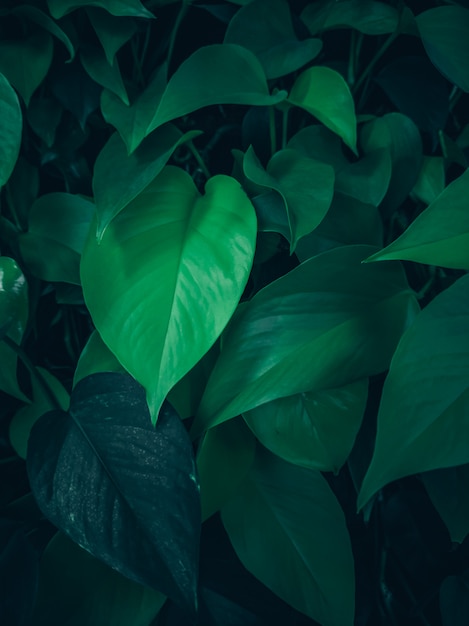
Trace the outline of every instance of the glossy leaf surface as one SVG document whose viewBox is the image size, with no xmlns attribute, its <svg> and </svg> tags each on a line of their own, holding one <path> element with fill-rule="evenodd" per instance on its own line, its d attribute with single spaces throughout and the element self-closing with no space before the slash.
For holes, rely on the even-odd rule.
<svg viewBox="0 0 469 626">
<path fill-rule="evenodd" d="M 466 170 L 461 176 L 448 185 L 442 193 L 417 217 L 400 237 L 381 251 L 372 256 L 369 260 L 379 260 L 402 259 L 446 267 L 469 270 L 469 214 L 467 208 L 467 200 L 469 192 L 469 170 Z"/>
<path fill-rule="evenodd" d="M 354 102 L 347 83 L 339 73 L 327 67 L 316 66 L 308 69 L 301 73 L 296 80 L 288 97 L 290 103 L 304 109 L 313 115 L 328 128 L 340 136 L 344 142 L 352 151 L 356 152 L 356 119 Z"/>
<path fill-rule="evenodd" d="M 342 510 L 326 481 L 319 472 L 292 465 L 259 447 L 254 465 L 237 496 L 222 509 L 222 520 L 234 548 L 243 565 L 277 595 L 297 609 L 326 626 L 352 626 L 354 622 L 354 567 L 350 541 Z"/>
<path fill-rule="evenodd" d="M 293 395 L 269 402 L 245 413 L 243 417 L 260 442 L 272 452 L 281 458 L 294 464 L 313 469 L 337 472 L 347 459 L 350 453 L 362 420 L 367 398 L 368 381 L 364 379 L 337 389 L 330 389 Z"/>
<path fill-rule="evenodd" d="M 371 35 L 380 35 L 394 32 L 398 24 L 398 12 L 394 7 L 379 1 L 369 0 L 342 0 L 338 2 L 331 2 L 327 0 L 309 3 L 301 14 L 301 18 L 313 35 L 325 30 L 343 28 L 353 28 L 364 34 Z"/>
<path fill-rule="evenodd" d="M 380 271 L 367 272 L 372 264 L 361 264 L 369 246 L 348 246 L 331 250 L 306 261 L 256 294 L 234 318 L 224 335 L 222 351 L 207 385 L 194 426 L 194 432 L 200 432 L 232 417 L 270 401 L 298 393 L 318 391 L 338 387 L 387 369 L 400 336 L 418 307 L 400 268 L 389 264 Z"/>
<path fill-rule="evenodd" d="M 378 428 L 374 454 L 361 488 L 358 502 L 361 507 L 384 485 L 401 477 L 438 468 L 455 466 L 469 462 L 469 447 L 467 439 L 464 435 L 469 426 L 469 336 L 467 331 L 469 316 L 469 277 L 465 276 L 439 295 L 420 313 L 401 339 L 394 356 L 384 385 L 378 417 Z"/>
<path fill-rule="evenodd" d="M 163 408 L 156 428 L 152 426 L 142 387 L 126 374 L 105 373 L 94 375 L 80 381 L 72 392 L 70 412 L 53 411 L 43 416 L 34 426 L 29 439 L 27 465 L 32 491 L 43 513 L 60 529 L 83 548 L 131 580 L 160 591 L 193 612 L 196 605 L 200 512 L 199 495 L 191 444 L 182 422 L 168 404 Z"/>
<path fill-rule="evenodd" d="M 8 180 L 13 170 L 17 160 L 21 142 L 22 128 L 22 117 L 21 110 L 17 96 L 14 90 L 6 78 L 0 74 L 0 141 L 2 148 L 2 157 L 0 161 L 0 187 L 3 187 Z"/>
<path fill-rule="evenodd" d="M 128 16 L 148 18 L 152 18 L 155 16 L 144 7 L 140 0 L 47 0 L 49 10 L 54 18 L 59 19 L 68 13 L 80 7 L 98 7 L 104 9 L 114 16 Z"/>
<path fill-rule="evenodd" d="M 207 182 L 205 195 L 201 197 L 188 173 L 169 165 L 154 181 L 113 220 L 98 244 L 94 232 L 90 235 L 82 257 L 81 276 L 85 299 L 96 327 L 104 341 L 122 364 L 145 387 L 153 421 L 169 390 L 193 367 L 215 342 L 234 312 L 248 279 L 254 253 L 256 230 L 256 216 L 252 205 L 237 181 L 227 176 L 216 176 Z"/>
</svg>

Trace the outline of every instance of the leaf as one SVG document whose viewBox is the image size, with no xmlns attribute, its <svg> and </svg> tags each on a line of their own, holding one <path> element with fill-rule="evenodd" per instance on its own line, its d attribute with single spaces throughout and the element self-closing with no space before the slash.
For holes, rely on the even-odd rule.
<svg viewBox="0 0 469 626">
<path fill-rule="evenodd" d="M 356 162 L 347 164 L 337 173 L 335 191 L 356 199 L 363 203 L 377 207 L 383 200 L 388 189 L 392 174 L 392 162 L 389 150 L 384 148 L 372 151 Z"/>
<path fill-rule="evenodd" d="M 469 479 L 469 464 L 459 466 L 439 469 L 423 473 L 420 477 L 433 504 L 447 527 L 453 542 L 462 543 L 469 533 L 469 504 L 467 498 Z"/>
<path fill-rule="evenodd" d="M 143 6 L 140 0 L 47 0 L 49 10 L 54 19 L 59 19 L 68 13 L 80 7 L 99 7 L 104 9 L 114 16 L 128 16 L 148 18 L 154 18 L 154 15 Z"/>
<path fill-rule="evenodd" d="M 327 67 L 317 66 L 308 69 L 301 73 L 296 80 L 287 99 L 289 103 L 302 108 L 314 116 L 328 128 L 340 136 L 344 142 L 353 152 L 357 154 L 356 137 L 356 119 L 354 102 L 347 83 L 339 73 Z"/>
<path fill-rule="evenodd" d="M 52 61 L 53 51 L 53 42 L 51 37 L 47 32 L 41 31 L 26 38 L 16 40 L 0 41 L 0 70 L 19 93 L 27 106 L 32 95 L 46 77 Z"/>
<path fill-rule="evenodd" d="M 337 173 L 349 163 L 343 152 L 341 140 L 336 134 L 321 124 L 315 124 L 303 128 L 292 137 L 287 144 L 287 148 L 295 150 L 304 156 L 331 165 Z"/>
<path fill-rule="evenodd" d="M 221 424 L 207 432 L 199 448 L 197 456 L 197 465 L 201 490 L 201 498 L 202 520 L 204 521 L 220 509 L 232 498 L 237 494 L 254 460 L 255 452 L 255 439 L 242 419 L 238 418 Z"/>
<path fill-rule="evenodd" d="M 441 6 L 422 12 L 415 18 L 423 45 L 431 61 L 443 75 L 465 92 L 469 92 L 469 72 L 466 61 L 469 56 L 469 10 L 459 6 Z"/>
<path fill-rule="evenodd" d="M 243 165 L 244 173 L 248 179 L 258 185 L 273 189 L 282 196 L 288 216 L 289 230 L 290 251 L 293 252 L 299 239 L 316 228 L 326 214 L 331 204 L 334 191 L 334 172 L 331 166 L 297 154 L 294 150 L 288 149 L 282 150 L 274 154 L 267 167 L 267 172 L 263 169 L 251 146 L 244 156 Z"/>
<path fill-rule="evenodd" d="M 22 129 L 22 117 L 21 110 L 18 99 L 15 92 L 5 77 L 0 73 L 0 144 L 2 147 L 2 157 L 0 161 L 0 187 L 3 187 L 11 175 L 17 160 L 21 143 Z"/>
<path fill-rule="evenodd" d="M 92 374 L 104 372 L 111 372 L 124 373 L 125 371 L 116 358 L 102 340 L 98 332 L 95 329 L 91 334 L 80 355 L 75 371 L 73 383 L 74 388 L 80 380 Z"/>
<path fill-rule="evenodd" d="M 258 292 L 233 319 L 223 337 L 222 351 L 209 380 L 193 428 L 195 434 L 272 400 L 304 392 L 316 392 L 341 386 L 383 371 L 387 368 L 401 334 L 416 311 L 416 301 L 407 286 L 402 269 L 389 264 L 377 272 L 366 272 L 371 265 L 361 263 L 369 248 L 365 246 L 348 246 L 334 249 L 310 259 Z"/>
<path fill-rule="evenodd" d="M 43 386 L 39 384 L 35 377 L 31 377 L 32 387 L 32 402 L 18 410 L 11 420 L 9 428 L 9 435 L 10 443 L 15 451 L 22 459 L 26 459 L 27 445 L 31 429 L 34 424 L 43 414 L 57 408 L 57 401 L 63 410 L 68 410 L 70 398 L 68 393 L 58 379 L 45 369 L 38 367 L 37 370 L 39 375 L 44 381 L 50 391 L 46 392 Z"/>
<path fill-rule="evenodd" d="M 371 35 L 380 35 L 392 33 L 397 29 L 399 18 L 398 11 L 390 5 L 372 0 L 344 0 L 332 2 L 328 0 L 308 4 L 301 14 L 301 19 L 306 25 L 310 33 L 314 35 L 326 30 L 342 28 L 353 28 L 364 34 Z"/>
<path fill-rule="evenodd" d="M 69 54 L 70 60 L 74 59 L 75 51 L 73 44 L 68 36 L 60 26 L 43 11 L 32 5 L 21 5 L 11 9 L 11 13 L 21 19 L 24 18 L 30 20 L 48 32 L 62 42 Z"/>
<path fill-rule="evenodd" d="M 122 19 L 112 15 L 103 9 L 91 7 L 87 7 L 86 12 L 93 28 L 102 46 L 109 64 L 112 65 L 116 54 L 125 43 L 127 43 L 137 31 L 137 27 L 135 21 L 131 19 Z"/>
<path fill-rule="evenodd" d="M 467 570 L 461 575 L 454 575 L 448 576 L 441 582 L 439 602 L 442 621 L 442 626 L 465 626 L 469 618 L 469 575 Z"/>
<path fill-rule="evenodd" d="M 125 105 L 129 105 L 129 101 L 126 89 L 123 82 L 119 66 L 117 59 L 114 59 L 113 63 L 109 64 L 102 50 L 96 46 L 88 45 L 81 47 L 80 54 L 80 59 L 85 69 L 93 80 L 119 97 Z"/>
<path fill-rule="evenodd" d="M 387 192 L 381 204 L 381 211 L 385 217 L 389 217 L 399 208 L 413 188 L 418 178 L 422 161 L 422 142 L 419 130 L 409 118 L 399 113 L 389 113 L 364 125 L 360 135 L 360 140 L 364 153 L 368 154 L 380 149 L 389 149 L 392 163 L 392 173 Z"/>
<path fill-rule="evenodd" d="M 21 253 L 31 272 L 40 278 L 47 281 L 61 281 L 79 285 L 80 281 L 79 270 L 80 257 L 90 228 L 90 224 L 94 214 L 94 206 L 91 202 L 80 196 L 61 192 L 56 192 L 41 196 L 34 203 L 30 211 L 28 232 L 19 235 L 19 242 Z M 43 253 L 47 249 L 47 256 Z"/>
<path fill-rule="evenodd" d="M 32 129 L 40 138 L 49 149 L 54 145 L 56 137 L 56 132 L 62 118 L 63 112 L 63 108 L 57 99 L 48 97 L 35 97 L 31 100 L 26 113 L 28 123 Z"/>
<path fill-rule="evenodd" d="M 344 515 L 333 493 L 320 472 L 292 465 L 259 448 L 254 465 L 237 497 L 228 503 L 222 511 L 222 520 L 235 551 L 245 567 L 265 585 L 290 605 L 325 626 L 352 626 L 354 622 L 354 562 Z"/>
<path fill-rule="evenodd" d="M 402 337 L 391 363 L 390 369 L 384 385 L 378 416 L 378 428 L 373 458 L 363 481 L 357 505 L 362 508 L 377 491 L 390 482 L 404 476 L 439 468 L 455 466 L 469 462 L 469 447 L 464 433 L 468 430 L 469 404 L 469 335 L 468 331 L 469 309 L 469 276 L 464 276 L 436 297 L 418 316 Z"/>
<path fill-rule="evenodd" d="M 230 21 L 225 36 L 224 42 L 239 45 L 253 52 L 261 62 L 268 79 L 274 79 L 295 72 L 316 57 L 322 49 L 322 43 L 320 39 L 307 39 L 299 41 L 294 30 L 288 3 L 284 0 L 256 0 L 238 11 Z"/>
<path fill-rule="evenodd" d="M 166 599 L 163 594 L 131 581 L 92 556 L 59 532 L 51 540 L 42 555 L 39 568 L 39 585 L 32 625 L 39 626 L 46 624 L 50 626 L 81 626 L 85 624 L 97 624 L 117 626 L 150 626 Z"/>
<path fill-rule="evenodd" d="M 333 471 L 337 473 L 349 456 L 361 423 L 367 400 L 368 380 L 363 379 L 336 389 L 329 389 L 311 393 L 307 392 L 277 399 L 244 413 L 244 419 L 259 441 L 268 449 L 279 457 L 296 465 L 322 471 Z"/>
<path fill-rule="evenodd" d="M 469 217 L 467 209 L 467 199 L 469 191 L 469 170 L 466 170 L 463 174 L 447 186 L 445 190 L 417 217 L 400 237 L 378 253 L 371 256 L 367 261 L 381 260 L 402 259 L 446 267 L 469 270 Z"/>
<path fill-rule="evenodd" d="M 286 92 L 280 91 L 274 95 L 270 95 L 265 75 L 262 66 L 253 53 L 243 47 L 232 44 L 215 44 L 199 48 L 182 63 L 170 79 L 162 96 L 147 130 L 147 134 L 158 127 L 167 122 L 210 105 L 221 104 L 237 104 L 262 106 L 273 105 L 285 100 Z"/>
<path fill-rule="evenodd" d="M 98 223 L 97 228 L 97 237 L 101 238 L 106 228 L 115 216 L 127 205 L 139 195 L 161 171 L 177 147 L 183 143 L 191 140 L 200 134 L 199 131 L 190 131 L 184 134 L 170 123 L 161 127 L 148 136 L 133 153 L 129 155 L 123 142 L 117 133 L 112 135 L 99 154 L 95 162 L 93 180 L 93 189 L 96 206 Z"/>
<path fill-rule="evenodd" d="M 201 197 L 188 173 L 169 165 L 109 225 L 99 244 L 91 232 L 82 257 L 81 275 L 85 301 L 100 335 L 124 367 L 145 387 L 152 417 L 155 422 L 160 407 L 169 390 L 193 367 L 215 342 L 234 312 L 247 282 L 253 259 L 256 235 L 256 221 L 254 208 L 236 180 L 224 175 L 213 177 L 207 182 L 205 195 Z"/>
<path fill-rule="evenodd" d="M 160 591 L 192 613 L 196 606 L 200 509 L 198 487 L 191 444 L 182 422 L 168 404 L 163 407 L 157 427 L 152 426 L 146 404 L 144 390 L 127 374 L 103 373 L 90 376 L 79 382 L 73 391 L 69 413 L 55 411 L 47 413 L 33 427 L 28 444 L 27 467 L 32 491 L 44 515 L 76 543 L 115 570 L 138 583 Z"/>
<path fill-rule="evenodd" d="M 443 157 L 437 156 L 424 156 L 420 173 L 415 185 L 412 191 L 412 195 L 425 204 L 430 204 L 445 190 L 445 170 Z"/>
</svg>

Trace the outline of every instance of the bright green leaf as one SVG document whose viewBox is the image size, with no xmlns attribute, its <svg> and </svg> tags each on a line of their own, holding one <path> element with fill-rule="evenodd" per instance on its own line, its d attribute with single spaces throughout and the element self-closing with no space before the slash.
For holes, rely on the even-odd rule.
<svg viewBox="0 0 469 626">
<path fill-rule="evenodd" d="M 319 2 L 309 3 L 301 14 L 301 18 L 313 35 L 325 30 L 344 28 L 353 28 L 366 35 L 380 35 L 394 32 L 398 28 L 399 16 L 397 9 L 385 3 L 372 0 L 343 0 L 337 1 L 323 0 Z"/>
<path fill-rule="evenodd" d="M 429 58 L 442 74 L 465 92 L 469 92 L 469 71 L 467 61 L 469 57 L 469 9 L 458 6 L 440 6 L 428 10 L 418 15 L 416 20 L 421 39 Z"/>
<path fill-rule="evenodd" d="M 200 524 L 200 499 L 192 446 L 181 420 L 169 405 L 164 405 L 156 428 L 151 423 L 143 388 L 127 374 L 101 373 L 82 379 L 72 391 L 70 412 L 52 411 L 42 416 L 35 424 L 30 435 L 27 454 L 27 467 L 31 488 L 39 506 L 48 519 L 80 546 L 131 580 L 164 593 L 193 615 L 196 605 Z"/>
<path fill-rule="evenodd" d="M 437 296 L 418 316 L 402 337 L 392 360 L 389 372 L 384 385 L 378 417 L 378 427 L 374 453 L 359 494 L 358 507 L 363 507 L 378 490 L 388 483 L 401 477 L 438 468 L 456 466 L 469 462 L 469 441 L 466 435 L 469 428 L 469 276 L 465 276 Z"/>
<path fill-rule="evenodd" d="M 11 11 L 12 14 L 20 18 L 25 18 L 33 22 L 48 32 L 62 42 L 70 55 L 70 61 L 75 57 L 75 49 L 69 37 L 59 25 L 45 13 L 36 7 L 31 5 L 21 5 L 13 8 Z"/>
<path fill-rule="evenodd" d="M 150 626 L 166 599 L 163 594 L 138 584 L 128 579 L 95 558 L 59 532 L 51 540 L 41 556 L 39 574 L 39 584 L 34 615 L 32 622 L 32 626 L 82 626 L 86 624 L 99 624 L 103 626 Z"/>
<path fill-rule="evenodd" d="M 197 464 L 201 493 L 202 520 L 208 519 L 211 515 L 218 511 L 232 498 L 236 495 L 253 463 L 255 452 L 255 439 L 241 417 L 224 423 L 208 431 L 204 437 L 197 454 Z"/>
<path fill-rule="evenodd" d="M 167 393 L 200 359 L 217 339 L 235 310 L 248 279 L 254 253 L 256 233 L 256 220 L 254 208 L 237 181 L 227 176 L 216 176 L 207 182 L 205 196 L 200 196 L 190 175 L 177 167 L 169 166 L 109 224 L 99 244 L 92 232 L 82 257 L 81 274 L 85 300 L 99 334 L 122 364 L 146 389 L 149 404 L 154 421 Z"/>
<path fill-rule="evenodd" d="M 244 417 L 248 425 L 262 444 L 279 457 L 294 464 L 313 469 L 338 472 L 349 456 L 363 417 L 367 399 L 368 379 L 363 379 L 336 389 L 329 389 L 311 393 L 307 392 L 273 400 L 245 413 Z"/>
<path fill-rule="evenodd" d="M 318 391 L 342 386 L 386 369 L 401 335 L 418 307 L 401 268 L 388 264 L 379 272 L 367 272 L 366 268 L 381 265 L 360 263 L 370 249 L 366 246 L 348 246 L 334 249 L 310 259 L 258 292 L 233 319 L 223 337 L 223 348 L 207 385 L 193 428 L 195 434 L 269 401 L 299 393 Z"/>
<path fill-rule="evenodd" d="M 0 160 L 0 187 L 2 187 L 8 180 L 14 168 L 18 155 L 21 143 L 22 129 L 22 117 L 21 110 L 16 93 L 11 86 L 5 77 L 0 73 L 0 144 L 2 148 L 2 157 Z"/>
<path fill-rule="evenodd" d="M 276 104 L 286 99 L 286 92 L 280 91 L 274 95 L 269 94 L 267 82 L 262 66 L 253 53 L 243 47 L 232 44 L 214 44 L 200 48 L 183 62 L 170 79 L 147 130 L 148 133 L 165 123 L 209 105 L 222 104 L 237 104 L 265 106 Z"/>
<path fill-rule="evenodd" d="M 60 192 L 43 195 L 33 205 L 30 212 L 28 232 L 19 236 L 19 244 L 22 255 L 31 272 L 43 280 L 67 282 L 80 285 L 79 268 L 80 258 L 95 210 L 94 205 L 81 196 Z M 46 249 L 48 254 L 43 254 Z"/>
<path fill-rule="evenodd" d="M 114 59 L 112 65 L 110 65 L 103 51 L 96 46 L 88 45 L 81 47 L 80 54 L 80 59 L 86 71 L 93 80 L 120 98 L 125 105 L 130 105 L 126 89 L 124 85 L 117 59 Z"/>
<path fill-rule="evenodd" d="M 349 536 L 343 512 L 333 493 L 320 472 L 299 467 L 286 462 L 259 447 L 253 468 L 239 491 L 239 495 L 227 504 L 222 511 L 222 520 L 232 544 L 243 565 L 266 586 L 296 609 L 304 613 L 324 626 L 352 626 L 354 622 L 355 585 L 354 576 L 354 563 Z"/>
<path fill-rule="evenodd" d="M 446 267 L 469 270 L 469 218 L 468 205 L 469 183 L 469 169 L 447 186 L 445 190 L 417 217 L 400 237 L 381 251 L 371 256 L 368 260 L 383 260 L 402 259 Z"/>
<path fill-rule="evenodd" d="M 101 8 L 87 7 L 86 12 L 91 23 L 102 46 L 109 64 L 112 65 L 116 54 L 122 46 L 130 40 L 137 31 L 137 27 L 135 21 L 129 18 L 123 19 L 112 15 Z"/>
<path fill-rule="evenodd" d="M 0 41 L 0 72 L 4 74 L 11 84 L 20 94 L 27 106 L 32 95 L 46 77 L 52 61 L 53 51 L 53 44 L 52 37 L 46 31 L 41 31 L 27 38 Z"/>
<path fill-rule="evenodd" d="M 99 7 L 108 11 L 111 15 L 118 16 L 127 16 L 149 18 L 154 18 L 154 15 L 143 6 L 140 0 L 46 0 L 51 14 L 55 19 L 59 19 L 68 13 L 80 7 Z"/>
<path fill-rule="evenodd" d="M 347 83 L 341 75 L 330 67 L 316 66 L 308 69 L 301 73 L 296 80 L 288 97 L 288 102 L 305 110 L 314 116 L 328 128 L 340 136 L 344 142 L 353 152 L 357 153 L 356 140 L 356 121 L 354 101 Z"/>
<path fill-rule="evenodd" d="M 116 215 L 140 193 L 161 171 L 177 147 L 183 143 L 191 140 L 200 134 L 198 130 L 183 134 L 174 125 L 168 124 L 159 128 L 146 138 L 142 143 L 130 156 L 123 142 L 117 133 L 111 136 L 97 157 L 94 168 L 93 189 L 97 212 L 97 235 L 99 239 L 108 225 Z"/>
<path fill-rule="evenodd" d="M 94 373 L 107 372 L 112 372 L 123 373 L 125 371 L 116 358 L 102 340 L 98 332 L 95 329 L 90 336 L 81 353 L 76 367 L 73 382 L 73 388 L 82 379 Z"/>
</svg>

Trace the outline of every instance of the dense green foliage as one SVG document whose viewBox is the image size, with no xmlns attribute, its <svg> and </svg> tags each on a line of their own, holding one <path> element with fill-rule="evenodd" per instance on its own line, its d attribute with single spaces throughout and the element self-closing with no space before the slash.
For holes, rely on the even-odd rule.
<svg viewBox="0 0 469 626">
<path fill-rule="evenodd" d="M 469 623 L 469 312 L 469 2 L 354 0 L 33 0 L 3 2 L 0 11 L 0 582 L 0 620 L 4 626 L 123 626 L 315 624 L 322 626 L 434 625 L 457 626 Z"/>
</svg>

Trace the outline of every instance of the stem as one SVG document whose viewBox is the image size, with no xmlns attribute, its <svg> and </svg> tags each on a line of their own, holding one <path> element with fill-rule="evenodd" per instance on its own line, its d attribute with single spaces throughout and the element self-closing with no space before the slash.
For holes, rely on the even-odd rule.
<svg viewBox="0 0 469 626">
<path fill-rule="evenodd" d="M 282 123 L 282 132 L 281 143 L 282 149 L 285 149 L 288 141 L 288 119 L 290 108 L 288 107 L 283 110 Z"/>
<path fill-rule="evenodd" d="M 44 393 L 51 403 L 54 408 L 59 410 L 63 410 L 61 405 L 57 397 L 45 378 L 32 362 L 24 350 L 9 337 L 5 334 L 3 340 L 7 346 L 11 348 L 20 359 L 35 380 L 42 389 Z"/>
<path fill-rule="evenodd" d="M 269 129 L 271 148 L 271 157 L 276 153 L 277 149 L 276 125 L 275 122 L 275 110 L 273 106 L 269 106 Z"/>
<path fill-rule="evenodd" d="M 355 79 L 356 58 L 355 49 L 356 51 L 357 36 L 356 31 L 352 28 L 351 35 L 350 46 L 349 59 L 347 73 L 347 81 L 349 86 L 353 86 Z"/>
<path fill-rule="evenodd" d="M 133 60 L 133 81 L 137 80 L 137 84 L 142 87 L 146 86 L 145 85 L 145 80 L 144 78 L 140 60 L 138 53 L 136 40 L 132 38 L 131 43 L 131 48 Z"/>
<path fill-rule="evenodd" d="M 353 93 L 356 93 L 363 84 L 370 74 L 374 68 L 377 63 L 393 42 L 397 36 L 397 32 L 393 32 L 389 36 L 382 45 L 356 82 L 353 88 Z"/>
<path fill-rule="evenodd" d="M 169 70 L 171 61 L 173 55 L 175 44 L 176 39 L 180 26 L 190 4 L 190 0 L 182 0 L 181 6 L 176 18 L 171 34 L 168 50 L 167 61 L 167 66 Z"/>
<path fill-rule="evenodd" d="M 197 162 L 200 168 L 206 177 L 207 179 L 211 178 L 211 174 L 206 165 L 202 157 L 201 156 L 199 151 L 193 143 L 193 142 L 188 140 L 187 145 Z"/>
</svg>

